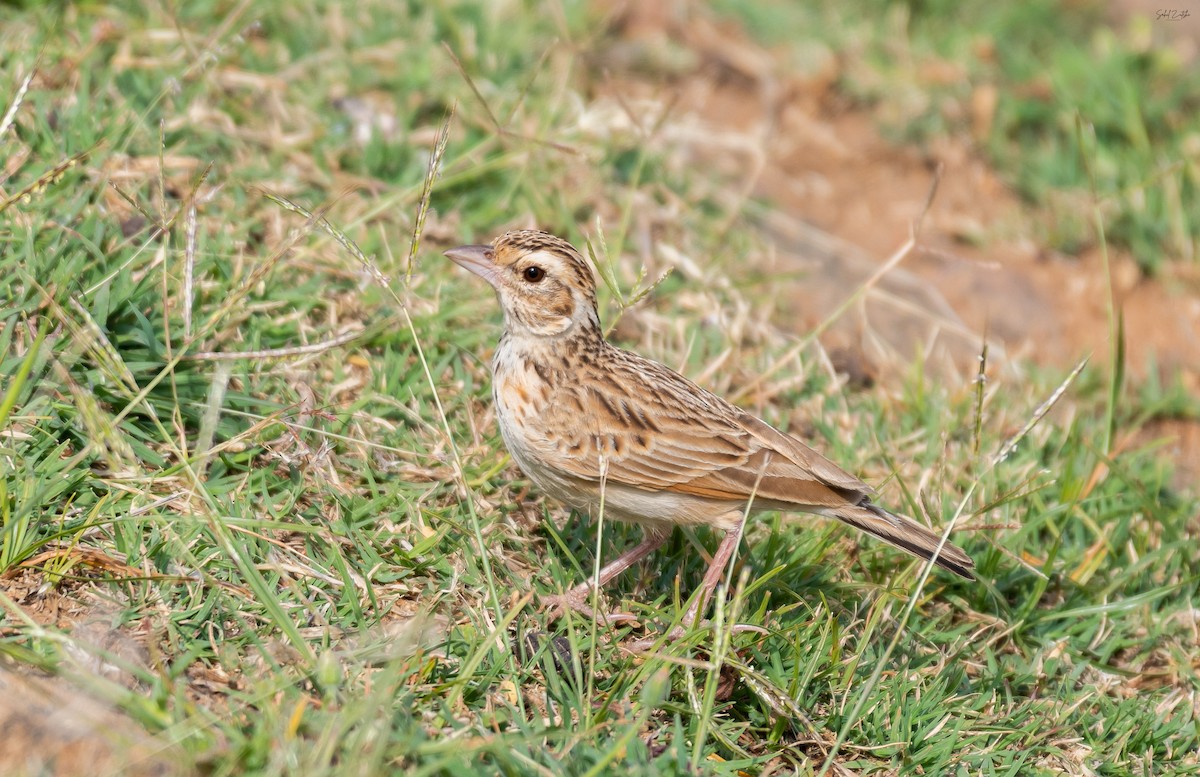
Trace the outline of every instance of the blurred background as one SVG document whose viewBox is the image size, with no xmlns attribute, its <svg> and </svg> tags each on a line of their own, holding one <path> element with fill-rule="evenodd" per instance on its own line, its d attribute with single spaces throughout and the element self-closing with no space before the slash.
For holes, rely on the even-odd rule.
<svg viewBox="0 0 1200 777">
<path fill-rule="evenodd" d="M 695 773 L 700 761 L 717 771 L 871 773 L 1097 773 L 1136 761 L 1146 773 L 1195 773 L 1197 745 L 1197 495 L 1200 471 L 1200 9 L 1187 0 L 880 1 L 664 0 L 48 2 L 0 1 L 0 688 L 0 773 L 359 774 L 406 768 L 464 774 L 480 761 L 513 773 Z M 780 529 L 747 549 L 747 565 L 771 579 L 750 606 L 777 631 L 713 677 L 713 696 L 697 696 L 692 664 L 636 660 L 600 640 L 603 706 L 517 662 L 502 632 L 531 609 L 520 594 L 579 578 L 595 540 L 535 495 L 505 456 L 490 413 L 487 363 L 500 328 L 493 300 L 441 258 L 441 249 L 529 226 L 556 232 L 587 250 L 602 277 L 602 319 L 616 342 L 663 361 L 813 443 L 939 526 L 954 518 L 984 580 L 974 588 L 938 580 L 907 622 L 895 558 L 833 530 Z M 663 566 L 620 588 L 670 609 L 675 582 L 696 579 L 704 541 L 672 543 Z M 899 654 L 880 653 L 893 632 L 906 635 Z M 853 703 L 862 687 L 878 690 L 865 708 Z"/>
</svg>

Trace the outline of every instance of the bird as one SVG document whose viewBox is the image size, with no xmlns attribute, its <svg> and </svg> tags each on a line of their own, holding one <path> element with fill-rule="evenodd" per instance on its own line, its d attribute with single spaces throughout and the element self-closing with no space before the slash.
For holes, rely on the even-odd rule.
<svg viewBox="0 0 1200 777">
<path fill-rule="evenodd" d="M 579 251 L 565 239 L 535 229 L 504 232 L 487 245 L 464 245 L 444 251 L 446 257 L 492 285 L 503 312 L 504 328 L 492 361 L 492 398 L 501 436 L 513 460 L 539 491 L 582 513 L 641 524 L 644 539 L 602 567 L 594 580 L 584 581 L 562 595 L 543 597 L 560 615 L 569 608 L 592 616 L 588 601 L 592 584 L 600 588 L 660 547 L 676 526 L 706 526 L 725 533 L 682 622 L 689 627 L 705 608 L 741 540 L 745 518 L 766 511 L 799 512 L 834 518 L 966 579 L 974 581 L 974 562 L 964 551 L 924 525 L 875 503 L 872 488 L 806 444 L 660 363 L 614 345 L 606 339 L 598 315 L 595 273 Z"/>
</svg>

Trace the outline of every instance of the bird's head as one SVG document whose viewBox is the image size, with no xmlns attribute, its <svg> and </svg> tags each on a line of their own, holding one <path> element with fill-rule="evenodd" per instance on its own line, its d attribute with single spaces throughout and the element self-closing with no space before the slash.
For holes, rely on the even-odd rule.
<svg viewBox="0 0 1200 777">
<path fill-rule="evenodd" d="M 496 291 L 504 312 L 507 331 L 514 336 L 557 337 L 599 333 L 595 279 L 588 263 L 570 243 L 547 233 L 533 230 L 507 232 L 489 245 L 467 245 L 448 250 L 444 254 L 456 263 L 488 281 Z"/>
</svg>

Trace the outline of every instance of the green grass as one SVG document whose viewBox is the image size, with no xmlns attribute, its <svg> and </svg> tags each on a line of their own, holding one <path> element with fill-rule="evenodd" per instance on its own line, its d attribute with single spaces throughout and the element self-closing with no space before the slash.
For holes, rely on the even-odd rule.
<svg viewBox="0 0 1200 777">
<path fill-rule="evenodd" d="M 721 280 L 763 250 L 747 227 L 717 234 L 724 213 L 668 148 L 628 131 L 595 132 L 586 55 L 604 44 L 602 18 L 574 4 L 299 3 L 287 5 L 182 3 L 177 17 L 114 3 L 22 12 L 0 5 L 0 105 L 14 101 L 26 74 L 39 67 L 0 146 L 4 197 L 0 226 L 0 664 L 7 672 L 49 672 L 99 698 L 178 751 L 177 767 L 209 774 L 556 774 L 821 773 L 825 762 L 861 774 L 1185 774 L 1199 771 L 1195 615 L 1200 568 L 1195 498 L 1170 490 L 1169 465 L 1156 450 L 1109 445 L 1153 414 L 1188 403 L 1165 386 L 1113 392 L 1104 365 L 1089 368 L 1002 461 L 994 458 L 1066 377 L 1061 372 L 952 390 L 917 372 L 892 388 L 852 394 L 829 381 L 813 348 L 787 363 L 751 408 L 785 428 L 797 407 L 812 422 L 814 444 L 881 487 L 887 503 L 945 524 L 961 510 L 957 538 L 979 562 L 978 584 L 931 573 L 899 553 L 802 516 L 767 518 L 748 528 L 731 597 L 710 614 L 716 626 L 639 658 L 620 646 L 646 631 L 609 633 L 578 617 L 550 624 L 535 599 L 583 580 L 595 563 L 596 528 L 541 500 L 507 459 L 489 407 L 488 354 L 500 330 L 490 293 L 438 256 L 440 248 L 531 222 L 595 246 L 607 280 L 602 315 L 608 324 L 667 267 L 639 247 L 646 234 L 701 258 L 710 281 L 672 276 L 647 297 L 625 343 L 696 376 L 737 345 L 708 384 L 729 392 L 782 359 L 793 340 L 777 331 L 712 325 L 714 308 L 736 319 L 770 283 Z M 613 585 L 614 604 L 643 616 L 651 635 L 679 617 L 716 542 L 707 532 L 687 532 Z M 409 255 L 440 128 L 451 124 L 417 253 Z M 600 550 L 607 558 L 638 537 L 634 528 L 606 523 Z M 77 627 L 85 617 L 102 621 L 110 638 L 97 642 Z M 768 634 L 728 633 L 733 622 L 765 626 Z M 277 196 L 324 217 L 329 225 L 280 204 Z"/>
</svg>

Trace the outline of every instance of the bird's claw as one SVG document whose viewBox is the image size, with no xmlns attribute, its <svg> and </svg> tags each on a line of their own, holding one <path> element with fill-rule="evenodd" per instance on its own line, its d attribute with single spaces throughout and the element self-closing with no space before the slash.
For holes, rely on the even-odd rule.
<svg viewBox="0 0 1200 777">
<path fill-rule="evenodd" d="M 649 652 L 658 642 L 669 643 L 683 639 L 691 628 L 691 624 L 684 623 L 676 626 L 664 635 L 643 638 L 626 645 L 632 652 Z M 768 630 L 760 626 L 749 624 L 733 624 L 730 628 L 730 633 L 742 633 L 751 632 L 761 634 L 769 634 Z M 711 621 L 705 620 L 699 624 L 700 628 L 708 629 L 712 627 Z"/>
<path fill-rule="evenodd" d="M 552 595 L 543 597 L 542 601 L 546 604 L 549 620 L 556 620 L 565 616 L 568 611 L 574 611 L 587 618 L 606 625 L 616 625 L 624 623 L 638 623 L 638 618 L 631 613 L 617 612 L 607 613 L 599 612 L 593 608 L 587 590 L 572 589 L 561 595 Z"/>
</svg>

